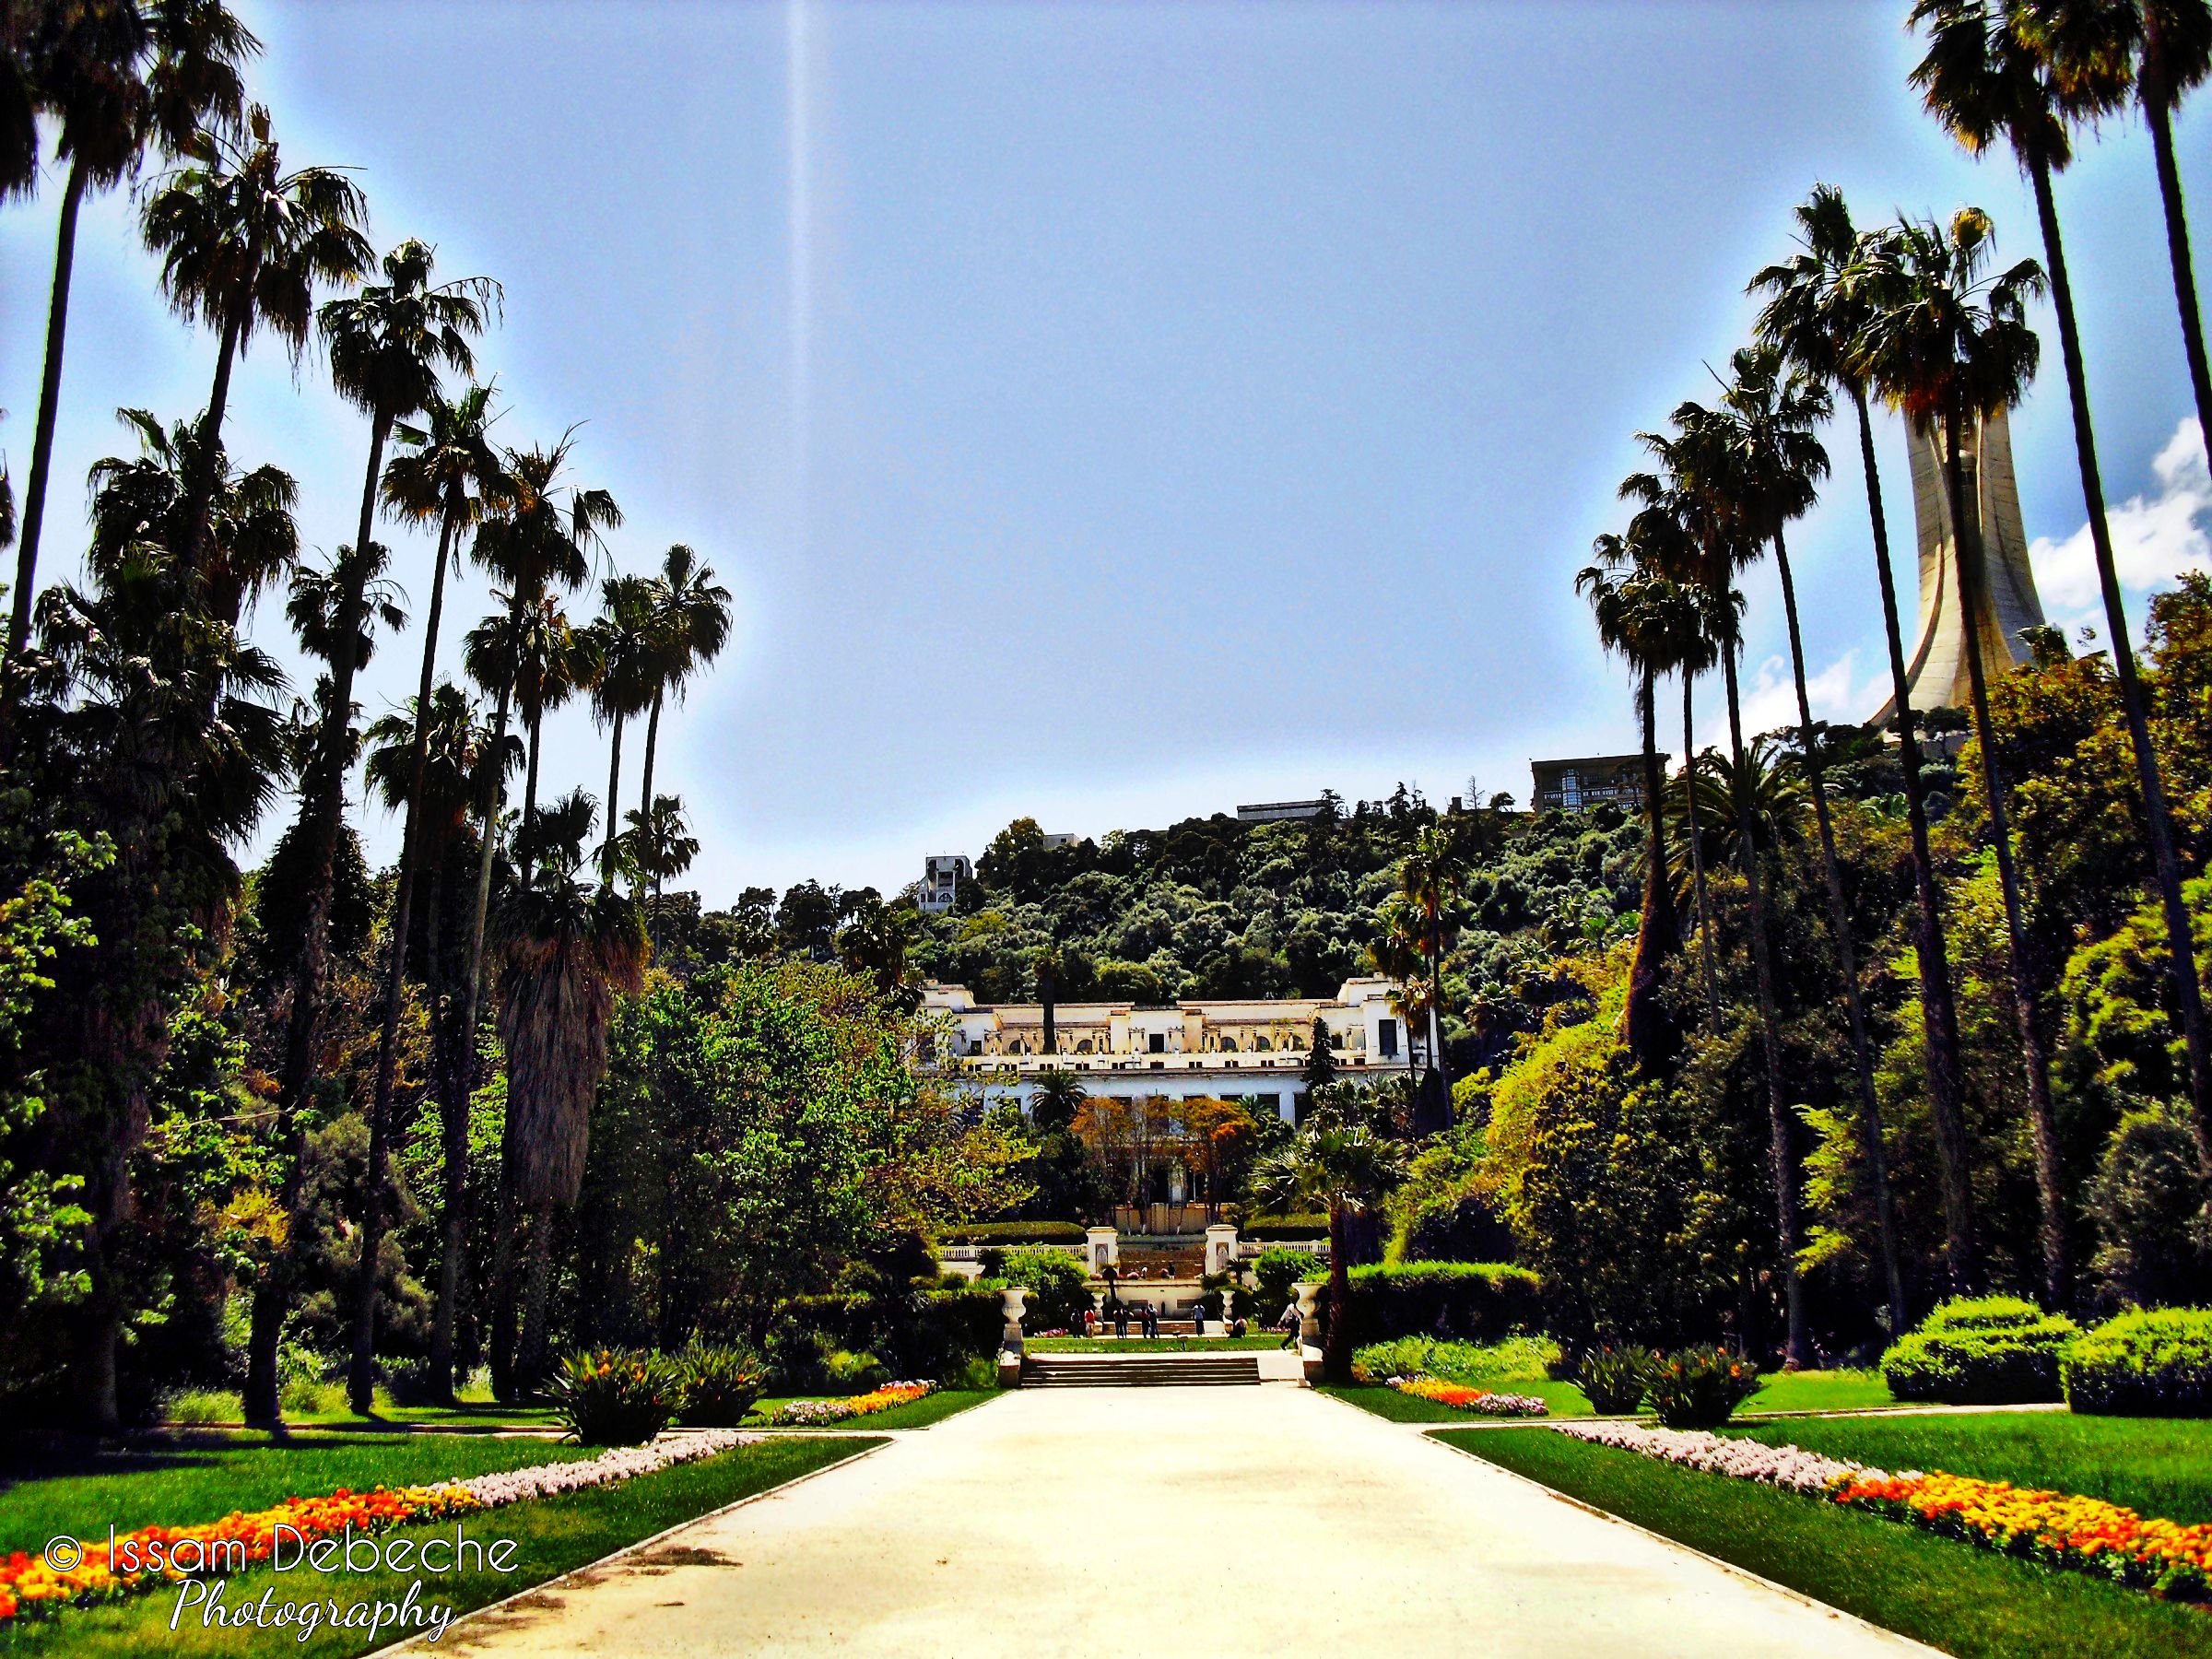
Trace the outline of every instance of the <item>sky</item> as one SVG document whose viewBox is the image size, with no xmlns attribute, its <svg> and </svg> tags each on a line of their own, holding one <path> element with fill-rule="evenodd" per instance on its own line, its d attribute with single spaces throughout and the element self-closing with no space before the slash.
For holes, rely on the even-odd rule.
<svg viewBox="0 0 2212 1659">
<path fill-rule="evenodd" d="M 732 644 L 666 720 L 656 790 L 682 794 L 703 850 L 689 877 L 712 906 L 804 878 L 896 890 L 932 852 L 974 852 L 1016 815 L 1087 835 L 1321 792 L 1529 793 L 1528 759 L 1634 747 L 1627 671 L 1603 659 L 1571 582 L 1651 429 L 1746 339 L 1750 274 L 1789 251 L 1790 210 L 1818 180 L 1841 187 L 1860 221 L 1983 206 L 2007 260 L 2042 254 L 2028 192 L 2007 158 L 1971 161 L 1918 109 L 1901 0 L 1452 4 L 555 4 L 548 0 L 233 0 L 267 45 L 251 77 L 292 163 L 356 168 L 380 250 L 412 236 L 435 243 L 441 275 L 498 277 L 505 311 L 478 350 L 508 408 L 497 431 L 519 446 L 575 431 L 575 476 L 624 507 L 610 567 L 649 571 L 673 541 L 695 547 L 736 598 Z M 2132 615 L 2180 569 L 2212 566 L 2212 482 L 2194 430 L 2147 136 L 2128 119 L 2112 124 L 2059 182 L 2100 446 Z M 74 575 L 90 463 L 128 449 L 118 406 L 183 418 L 205 404 L 216 341 L 167 312 L 123 190 L 88 206 L 80 233 L 42 581 Z M 1841 428 L 1825 499 L 1792 535 L 1817 713 L 1863 720 L 1883 701 L 1886 669 L 1855 434 Z M 310 355 L 297 369 L 265 341 L 240 366 L 227 433 L 234 458 L 297 475 L 303 540 L 324 553 L 353 536 L 369 432 Z M 2024 514 L 2050 618 L 2101 626 L 2053 324 L 2041 313 L 2048 366 L 2012 425 Z M 0 443 L 20 483 L 29 461 L 59 178 L 0 218 Z M 1793 718 L 1780 594 L 1770 565 L 1747 576 L 1750 729 Z M 606 791 L 606 735 L 578 708 L 547 720 L 547 787 Z M 1884 416 L 1876 438 L 1906 605 L 1914 589 L 1903 431 Z M 360 693 L 371 717 L 412 694 L 420 641 L 413 632 L 370 665 Z M 2203 191 L 2212 161 L 2212 106 L 2199 97 L 2177 129 L 2184 186 Z M 431 539 L 388 523 L 396 576 L 418 610 L 429 591 Z M 473 571 L 456 586 L 441 672 L 489 595 Z M 310 684 L 272 600 L 254 634 Z M 372 806 L 362 822 L 372 858 L 395 856 L 399 825 Z M 250 857 L 282 830 L 290 803 L 274 807 Z"/>
</svg>

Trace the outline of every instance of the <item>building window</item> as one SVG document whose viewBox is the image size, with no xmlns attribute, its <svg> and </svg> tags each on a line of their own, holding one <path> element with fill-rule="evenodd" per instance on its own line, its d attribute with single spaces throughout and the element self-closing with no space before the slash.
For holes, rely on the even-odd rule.
<svg viewBox="0 0 2212 1659">
<path fill-rule="evenodd" d="M 1223 1039 L 1220 1045 L 1222 1052 L 1233 1053 L 1238 1052 L 1238 1044 L 1235 1039 L 1231 1037 Z"/>
<path fill-rule="evenodd" d="M 1396 1058 L 1398 1051 L 1398 1033 L 1396 1019 L 1385 1018 L 1380 1020 L 1378 1026 L 1378 1037 L 1379 1052 L 1383 1058 Z"/>
<path fill-rule="evenodd" d="M 1154 1032 L 1149 1034 L 1148 1042 L 1148 1052 L 1155 1053 L 1165 1053 L 1165 1033 Z"/>
</svg>

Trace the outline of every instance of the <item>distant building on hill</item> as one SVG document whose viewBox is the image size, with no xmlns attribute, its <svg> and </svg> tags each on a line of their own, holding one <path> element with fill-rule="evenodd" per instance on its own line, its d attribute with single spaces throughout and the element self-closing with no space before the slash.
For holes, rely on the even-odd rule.
<svg viewBox="0 0 2212 1659">
<path fill-rule="evenodd" d="M 950 1026 L 939 1061 L 1004 1077 L 1004 1088 L 983 1077 L 994 1097 L 1028 1101 L 1041 1073 L 1056 1069 L 1076 1072 L 1088 1094 L 1122 1100 L 1215 1098 L 1236 1100 L 1294 1122 L 1315 1018 L 1324 1021 L 1340 1076 L 1368 1079 L 1406 1071 L 1413 1063 L 1406 1029 L 1392 1008 L 1390 981 L 1365 976 L 1345 982 L 1334 999 L 1182 999 L 1171 1007 L 1142 1008 L 1130 1002 L 1057 1003 L 1053 1009 L 1055 1053 L 1046 1054 L 1042 1005 L 978 1005 L 965 986 L 931 983 L 923 991 L 923 1011 L 944 1017 Z"/>
<path fill-rule="evenodd" d="M 1534 784 L 1533 810 L 1582 810 L 1606 802 L 1632 810 L 1641 810 L 1645 800 L 1641 754 L 1531 760 Z M 1668 757 L 1663 754 L 1658 758 L 1663 768 Z"/>
<path fill-rule="evenodd" d="M 950 909 L 955 900 L 959 882 L 971 879 L 971 864 L 965 854 L 931 854 L 925 858 L 924 874 L 918 890 L 918 908 L 925 913 L 939 914 Z"/>
<path fill-rule="evenodd" d="M 1239 822 L 1259 823 L 1312 818 L 1321 816 L 1326 809 L 1328 803 L 1322 799 L 1238 805 L 1235 816 Z"/>
</svg>

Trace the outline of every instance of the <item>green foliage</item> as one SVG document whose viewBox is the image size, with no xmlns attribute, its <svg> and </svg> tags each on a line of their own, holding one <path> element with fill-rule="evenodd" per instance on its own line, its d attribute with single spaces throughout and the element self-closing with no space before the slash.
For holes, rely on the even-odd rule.
<svg viewBox="0 0 2212 1659">
<path fill-rule="evenodd" d="M 1259 1242 L 1326 1239 L 1329 1231 L 1328 1216 L 1319 1213 L 1299 1213 L 1254 1220 L 1241 1230 L 1241 1237 Z"/>
<path fill-rule="evenodd" d="M 889 1368 L 875 1353 L 831 1350 L 822 1361 L 821 1373 L 823 1390 L 826 1394 L 849 1395 L 869 1392 L 892 1381 Z"/>
<path fill-rule="evenodd" d="M 1939 1401 L 1949 1404 L 1997 1404 L 2054 1400 L 2062 1397 L 2059 1370 L 2060 1354 L 2078 1331 L 2073 1321 L 2062 1315 L 2046 1315 L 2033 1304 L 2017 1298 L 1994 1296 L 1952 1300 L 1937 1306 L 1917 1328 L 1890 1347 L 1883 1357 L 1880 1369 L 1899 1399 Z"/>
<path fill-rule="evenodd" d="M 1000 1275 L 1005 1285 L 1024 1287 L 1031 1292 L 1025 1303 L 1024 1329 L 1078 1329 L 1083 1311 L 1092 1304 L 1081 1259 L 1064 1251 L 1047 1248 L 1016 1249 L 1007 1253 Z"/>
<path fill-rule="evenodd" d="M 943 1242 L 963 1244 L 1035 1244 L 1056 1243 L 1084 1244 L 1087 1237 L 1085 1227 L 1074 1221 L 1017 1220 L 997 1222 L 973 1223 L 947 1230 L 940 1234 Z"/>
<path fill-rule="evenodd" d="M 1251 1271 L 1256 1289 L 1259 1319 L 1271 1324 L 1292 1299 L 1296 1283 L 1319 1279 L 1326 1276 L 1326 1264 L 1307 1251 L 1279 1248 L 1265 1249 L 1252 1265 Z"/>
<path fill-rule="evenodd" d="M 1760 1387 L 1757 1366 L 1748 1359 L 1709 1346 L 1700 1346 L 1657 1357 L 1644 1373 L 1643 1399 L 1665 1427 L 1677 1429 L 1713 1429 L 1727 1421 L 1738 1406 Z"/>
<path fill-rule="evenodd" d="M 1559 1344 L 1547 1337 L 1520 1335 L 1493 1343 L 1481 1344 L 1415 1335 L 1359 1347 L 1353 1355 L 1354 1379 L 1365 1382 L 1379 1382 L 1394 1376 L 1426 1375 L 1477 1385 L 1538 1382 L 1549 1380 L 1561 1357 Z"/>
<path fill-rule="evenodd" d="M 1536 1324 L 1541 1315 L 1540 1280 L 1528 1269 L 1505 1264 L 1415 1263 L 1367 1265 L 1351 1270 L 1348 1320 L 1355 1347 L 1396 1336 L 1430 1335 L 1474 1341 L 1493 1340 Z"/>
<path fill-rule="evenodd" d="M 2059 1365 L 2066 1399 L 2075 1412 L 2179 1417 L 2212 1417 L 2212 1309 L 2199 1307 L 2131 1311 L 2081 1334 L 2064 1352 Z"/>
<path fill-rule="evenodd" d="M 2086 1210 L 2096 1226 L 2100 1244 L 2090 1266 L 2109 1296 L 2127 1303 L 2159 1307 L 2200 1298 L 2212 1281 L 2212 1232 L 2208 1228 L 2194 1141 L 2183 1108 L 2178 1104 L 2153 1106 L 2125 1113 L 2114 1128 L 2086 1194 Z"/>
<path fill-rule="evenodd" d="M 1659 1357 L 1648 1348 L 1631 1345 L 1619 1347 L 1607 1345 L 1594 1347 L 1584 1355 L 1575 1375 L 1595 1411 L 1606 1416 L 1633 1413 L 1641 1403 Z"/>
<path fill-rule="evenodd" d="M 688 1427 L 734 1427 L 742 1422 L 764 1390 L 767 1376 L 759 1358 L 748 1349 L 694 1343 L 680 1355 L 682 1394 L 681 1418 Z"/>
<path fill-rule="evenodd" d="M 939 1378 L 971 1355 L 994 1353 L 1003 1326 L 1002 1302 L 994 1289 L 973 1288 L 960 1290 L 916 1290 L 897 1294 L 828 1294 L 792 1298 L 780 1308 L 767 1341 L 767 1358 L 773 1385 L 779 1392 L 811 1393 L 824 1386 L 824 1367 L 834 1351 L 878 1354 L 901 1377 Z"/>
<path fill-rule="evenodd" d="M 654 1352 L 601 1348 L 570 1355 L 561 1359 L 548 1385 L 555 1415 L 576 1441 L 584 1445 L 629 1445 L 650 1441 L 666 1426 L 683 1403 L 683 1369 L 677 1360 Z"/>
</svg>

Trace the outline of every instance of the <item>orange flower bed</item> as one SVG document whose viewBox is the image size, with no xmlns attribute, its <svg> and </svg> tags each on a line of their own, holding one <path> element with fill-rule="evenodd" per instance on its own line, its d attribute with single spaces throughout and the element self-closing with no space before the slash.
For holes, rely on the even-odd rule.
<svg viewBox="0 0 2212 1659">
<path fill-rule="evenodd" d="M 1391 1378 L 1387 1384 L 1395 1391 L 1458 1409 L 1484 1415 L 1508 1417 L 1535 1417 L 1547 1414 L 1547 1404 L 1539 1398 L 1488 1390 L 1427 1376 Z"/>
<path fill-rule="evenodd" d="M 236 1512 L 216 1522 L 192 1526 L 149 1526 L 106 1540 L 79 1540 L 77 1561 L 56 1566 L 42 1555 L 16 1552 L 0 1560 L 0 1620 L 53 1612 L 72 1602 L 102 1599 L 194 1576 L 204 1569 L 229 1571 L 269 1559 L 279 1525 L 290 1528 L 302 1541 L 339 1534 L 350 1526 L 356 1534 L 382 1532 L 400 1524 L 466 1513 L 487 1507 L 463 1486 L 455 1483 L 441 1487 L 380 1488 L 366 1493 L 342 1488 L 326 1496 L 288 1499 L 262 1512 Z"/>
<path fill-rule="evenodd" d="M 2179 1599 L 2212 1599 L 2212 1524 L 2184 1525 L 2169 1520 L 2147 1519 L 2131 1510 L 2092 1498 L 2040 1490 L 1939 1472 L 1893 1475 L 1871 1471 L 1841 1478 L 1830 1490 L 1835 1502 L 1872 1511 L 2006 1554 L 2100 1575 Z"/>
</svg>

